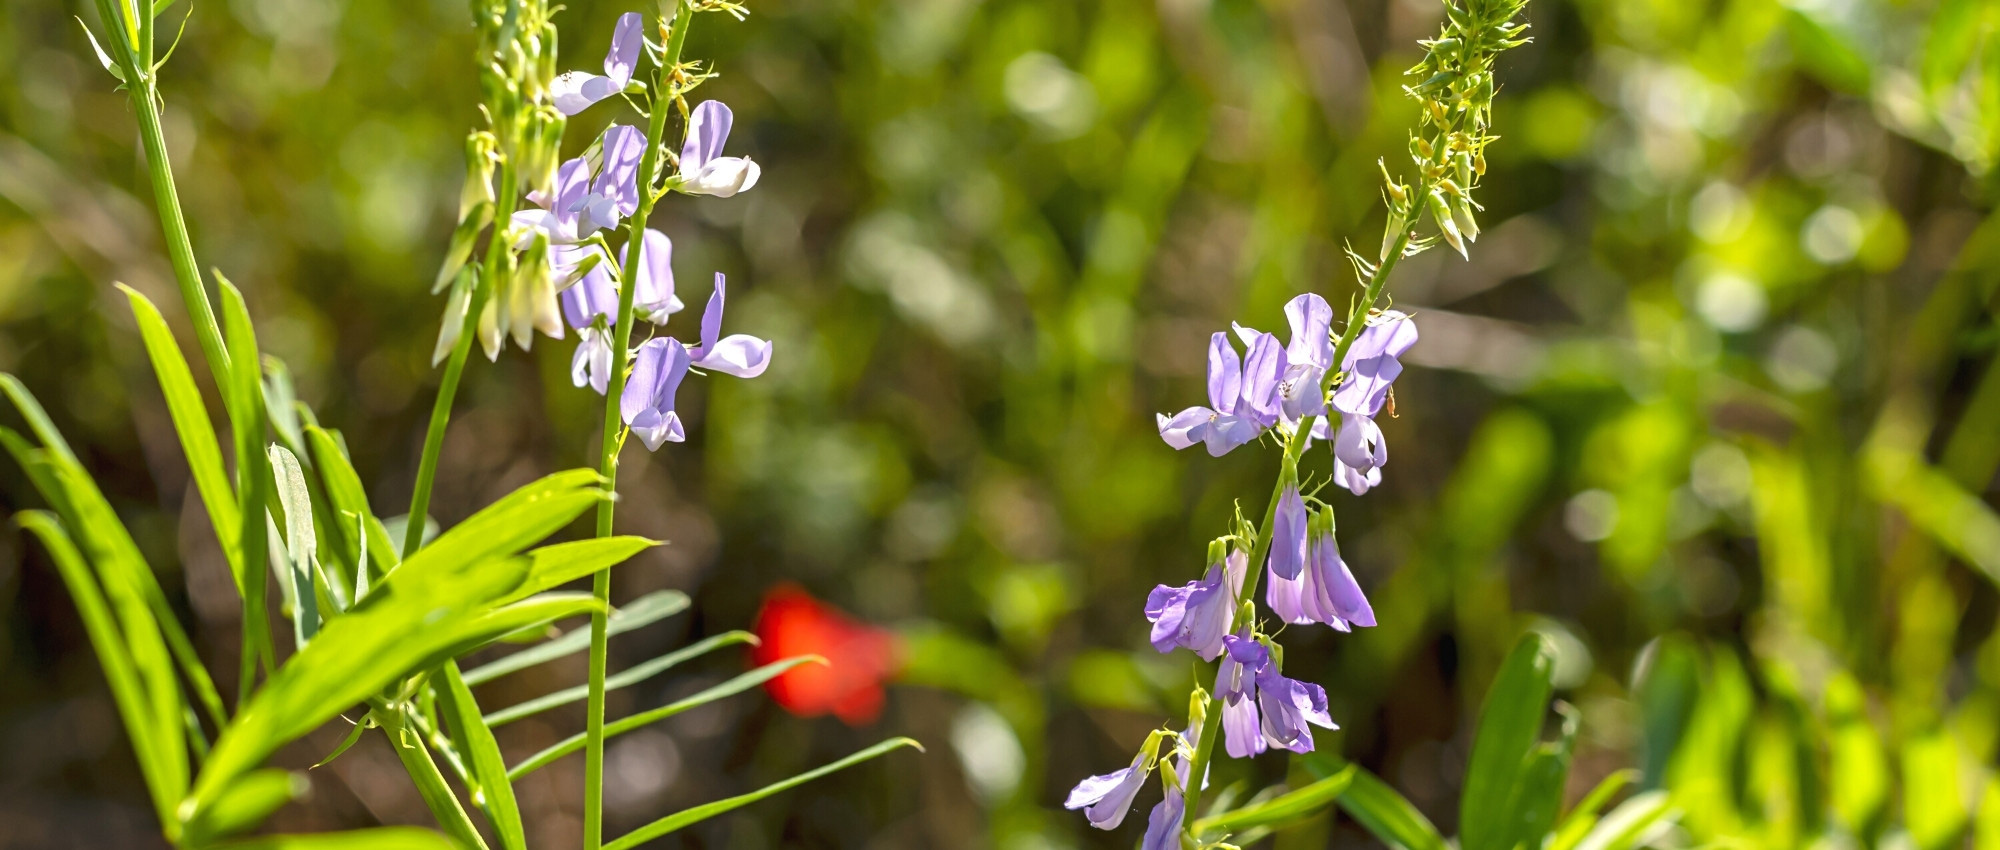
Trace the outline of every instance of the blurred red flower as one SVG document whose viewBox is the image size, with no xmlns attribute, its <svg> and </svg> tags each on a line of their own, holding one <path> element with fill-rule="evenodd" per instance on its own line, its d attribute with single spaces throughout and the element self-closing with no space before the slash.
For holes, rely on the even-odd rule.
<svg viewBox="0 0 2000 850">
<path fill-rule="evenodd" d="M 798 716 L 816 716 L 830 711 L 849 725 L 862 725 L 876 719 L 884 700 L 883 681 L 894 673 L 899 652 L 895 636 L 888 631 L 858 621 L 808 595 L 798 586 L 786 582 L 768 590 L 753 629 L 762 642 L 752 649 L 753 662 L 759 666 L 799 655 L 817 655 L 827 659 L 828 664 L 801 664 L 766 683 L 766 689 L 779 705 Z"/>
</svg>

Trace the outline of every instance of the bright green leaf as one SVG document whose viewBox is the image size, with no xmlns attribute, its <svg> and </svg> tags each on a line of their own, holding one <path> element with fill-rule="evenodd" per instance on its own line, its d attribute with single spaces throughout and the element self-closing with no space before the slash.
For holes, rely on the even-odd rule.
<svg viewBox="0 0 2000 850">
<path fill-rule="evenodd" d="M 917 741 L 909 738 L 893 738 L 832 763 L 764 787 L 756 791 L 694 807 L 656 821 L 605 845 L 605 850 L 625 850 L 715 816 L 761 800 L 786 790 L 902 748 L 924 749 Z"/>
</svg>

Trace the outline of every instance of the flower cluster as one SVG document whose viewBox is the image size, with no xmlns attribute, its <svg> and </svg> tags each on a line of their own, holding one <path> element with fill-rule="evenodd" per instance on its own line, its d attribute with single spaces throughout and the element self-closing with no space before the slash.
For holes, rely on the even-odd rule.
<svg viewBox="0 0 2000 850">
<path fill-rule="evenodd" d="M 523 197 L 530 206 L 512 213 L 502 236 L 513 249 L 496 258 L 505 269 L 477 315 L 478 340 L 489 359 L 497 358 L 508 338 L 525 351 L 537 332 L 557 340 L 573 329 L 579 338 L 570 366 L 573 383 L 606 394 L 611 384 L 621 285 L 632 287 L 633 315 L 659 327 L 685 307 L 675 291 L 671 239 L 659 230 L 643 228 L 635 251 L 624 252 L 632 267 L 620 269 L 606 237 L 642 208 L 642 197 L 668 191 L 728 198 L 757 184 L 761 169 L 749 158 L 722 155 L 734 121 L 729 106 L 711 99 L 691 109 L 677 174 L 656 186 L 641 186 L 641 162 L 648 150 L 644 129 L 611 122 L 583 154 L 560 164 L 546 181 L 533 181 Z M 752 336 L 720 334 L 726 291 L 724 276 L 717 272 L 695 347 L 669 337 L 653 337 L 638 345 L 619 403 L 624 421 L 650 450 L 686 437 L 674 403 L 678 386 L 693 368 L 749 378 L 761 374 L 769 364 L 773 343 Z M 575 70 L 549 79 L 545 94 L 551 109 L 565 119 L 617 94 L 645 94 L 633 75 L 647 49 L 639 13 L 619 17 L 601 75 Z M 466 265 L 470 241 L 462 252 L 455 243 L 439 284 L 458 278 L 437 347 L 440 360 L 455 345 L 463 319 L 472 307 L 473 266 Z M 468 182 L 467 204 L 490 204 L 490 165 Z"/>
<path fill-rule="evenodd" d="M 1179 767 L 1166 773 L 1167 798 L 1155 808 L 1143 847 L 1216 846 L 1209 836 L 1180 835 L 1188 802 L 1202 791 L 1186 782 L 1190 771 L 1205 774 L 1215 735 L 1204 726 L 1216 700 L 1225 753 L 1241 759 L 1275 749 L 1304 754 L 1315 747 L 1310 727 L 1335 728 L 1323 687 L 1283 676 L 1283 653 L 1258 616 L 1256 582 L 1269 574 L 1264 599 L 1272 619 L 1282 624 L 1321 624 L 1343 632 L 1377 623 L 1371 605 L 1338 547 L 1333 510 L 1300 475 L 1300 462 L 1315 439 L 1331 445 L 1331 471 L 1323 480 L 1359 497 L 1382 483 L 1388 452 L 1378 416 L 1396 411 L 1392 387 L 1402 371 L 1401 357 L 1419 340 L 1415 320 L 1407 313 L 1377 307 L 1393 264 L 1442 240 L 1462 254 L 1478 234 L 1472 191 L 1483 176 L 1497 52 L 1522 44 L 1526 25 L 1511 23 L 1526 0 L 1445 0 L 1447 22 L 1438 38 L 1426 41 L 1427 58 L 1407 72 L 1421 81 L 1404 91 L 1422 106 L 1420 124 L 1409 140 L 1416 185 L 1401 184 L 1381 163 L 1388 213 L 1380 255 L 1374 261 L 1347 250 L 1365 291 L 1335 336 L 1333 309 L 1319 294 L 1301 294 L 1285 305 L 1289 339 L 1237 325 L 1209 339 L 1206 380 L 1209 404 L 1155 417 L 1161 439 L 1177 451 L 1200 444 L 1216 457 L 1272 434 L 1284 452 L 1264 526 L 1258 529 L 1238 513 L 1230 533 L 1211 543 L 1203 577 L 1183 585 L 1159 585 L 1148 596 L 1144 610 L 1153 647 L 1164 654 L 1182 648 L 1218 665 L 1213 695 L 1195 688 L 1187 733 L 1156 732 L 1128 769 L 1087 779 L 1071 793 L 1067 806 L 1086 809 L 1091 825 L 1110 830 L 1122 821 L 1146 775 L 1159 762 L 1155 752 L 1162 737 L 1173 736 Z M 1439 232 L 1422 238 L 1413 231 L 1428 216 Z M 1261 557 L 1263 573 L 1249 569 Z"/>
</svg>

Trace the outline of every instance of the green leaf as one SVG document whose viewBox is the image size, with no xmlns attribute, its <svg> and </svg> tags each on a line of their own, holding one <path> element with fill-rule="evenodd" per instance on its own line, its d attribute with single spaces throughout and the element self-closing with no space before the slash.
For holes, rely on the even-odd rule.
<svg viewBox="0 0 2000 850">
<path fill-rule="evenodd" d="M 317 633 L 320 621 L 315 586 L 318 545 L 310 509 L 311 497 L 297 458 L 282 445 L 273 444 L 268 447 L 268 458 L 271 464 L 274 482 L 285 522 L 285 551 L 290 568 L 288 572 L 293 592 L 289 597 L 292 603 L 296 645 L 303 649 Z"/>
<path fill-rule="evenodd" d="M 310 791 L 310 783 L 301 775 L 278 769 L 263 769 L 244 775 L 220 794 L 213 805 L 187 824 L 184 839 L 187 844 L 197 846 L 254 828 L 285 803 L 302 798 Z"/>
<path fill-rule="evenodd" d="M 238 542 L 240 523 L 234 494 L 225 470 L 216 433 L 190 369 L 167 324 L 157 307 L 141 293 L 118 283 L 128 299 L 164 397 L 193 479 L 237 584 L 238 593 L 243 592 L 242 559 Z"/>
<path fill-rule="evenodd" d="M 1613 772 L 1602 780 L 1563 818 L 1546 850 L 1572 850 L 1598 821 L 1597 814 L 1611 799 L 1628 785 L 1640 778 L 1639 772 L 1630 768 Z"/>
<path fill-rule="evenodd" d="M 756 635 L 743 631 L 733 631 L 705 639 L 695 644 L 654 658 L 605 679 L 603 686 L 607 692 L 641 682 L 689 660 L 727 646 L 759 643 Z M 520 703 L 495 712 L 484 719 L 487 724 L 497 727 L 551 709 L 587 699 L 588 685 L 577 685 Z"/>
<path fill-rule="evenodd" d="M 509 556 L 554 533 L 606 497 L 598 473 L 587 468 L 555 473 L 520 488 L 444 533 L 384 578 L 381 588 L 419 579 L 424 575 L 456 565 Z"/>
<path fill-rule="evenodd" d="M 1338 798 L 1339 806 L 1379 840 L 1393 848 L 1404 850 L 1447 850 L 1446 842 L 1433 825 L 1406 799 L 1365 769 L 1353 765 L 1354 773 L 1348 786 Z"/>
<path fill-rule="evenodd" d="M 55 515 L 45 511 L 24 511 L 17 515 L 15 522 L 38 537 L 49 551 L 85 625 L 86 632 L 97 655 L 134 748 L 141 771 L 152 794 L 156 810 L 163 823 L 171 821 L 176 800 L 166 793 L 164 768 L 149 711 L 152 707 L 145 685 L 140 678 L 109 607 L 90 568 Z M 18 436 L 8 431 L 10 446 L 25 445 Z"/>
<path fill-rule="evenodd" d="M 329 763 L 341 755 L 358 742 L 370 724 L 364 723 L 354 723 L 350 731 L 336 747 L 329 754 L 313 765 L 310 769 L 316 769 Z"/>
<path fill-rule="evenodd" d="M 213 850 L 458 850 L 457 846 L 439 833 L 413 827 L 380 827 L 343 832 L 315 834 L 265 836 L 213 845 Z"/>
<path fill-rule="evenodd" d="M 694 807 L 658 820 L 605 845 L 605 850 L 625 850 L 715 816 L 761 800 L 786 790 L 902 748 L 924 749 L 915 739 L 899 738 L 890 739 L 837 761 L 767 786 L 759 790 Z"/>
<path fill-rule="evenodd" d="M 1961 747 L 1948 729 L 1940 729 L 1913 737 L 1903 745 L 1902 774 L 1905 780 L 1904 803 L 1904 821 L 1911 838 L 1920 850 L 1941 850 L 1962 846 L 1963 836 L 1969 817 L 1961 788 L 1958 764 Z"/>
<path fill-rule="evenodd" d="M 268 675 L 276 656 L 268 623 L 265 571 L 268 565 L 267 502 L 272 487 L 267 459 L 263 450 L 264 428 L 256 339 L 241 293 L 218 271 L 214 274 L 220 286 L 225 345 L 234 368 L 228 369 L 229 386 L 221 388 L 232 423 L 241 524 L 239 539 L 243 560 L 244 646 L 239 678 L 239 706 L 244 703 L 255 684 L 256 665 L 260 658 Z"/>
<path fill-rule="evenodd" d="M 1334 803 L 1336 799 L 1352 782 L 1356 766 L 1350 764 L 1338 773 L 1263 802 L 1208 817 L 1196 822 L 1192 831 L 1197 835 L 1232 833 L 1258 827 L 1277 828 L 1317 813 L 1325 807 Z"/>
<path fill-rule="evenodd" d="M 1560 737 L 1556 741 L 1536 745 L 1521 781 L 1515 790 L 1511 807 L 1515 818 L 1515 828 L 1508 842 L 1509 847 L 1541 848 L 1551 831 L 1562 803 L 1581 715 L 1565 703 L 1558 702 L 1554 705 L 1563 718 Z"/>
<path fill-rule="evenodd" d="M 1470 759 L 1461 804 L 1460 840 L 1465 850 L 1508 850 L 1521 825 L 1513 796 L 1525 778 L 1534 747 L 1539 739 L 1550 696 L 1554 657 L 1553 647 L 1545 636 L 1530 631 L 1519 640 L 1503 664 L 1485 700 Z"/>
<path fill-rule="evenodd" d="M 630 716 L 607 724 L 603 734 L 606 739 L 755 687 L 803 663 L 825 663 L 824 659 L 814 656 L 802 656 L 782 660 L 768 664 L 664 707 Z M 578 733 L 538 753 L 508 771 L 509 779 L 515 781 L 563 756 L 583 749 L 586 739 L 586 734 Z"/>
<path fill-rule="evenodd" d="M 580 627 L 543 644 L 517 652 L 464 673 L 465 681 L 470 685 L 477 685 L 516 671 L 587 649 L 591 631 L 586 627 Z M 607 620 L 607 637 L 651 624 L 686 609 L 689 604 L 688 596 L 678 591 L 664 590 L 648 594 L 612 612 Z"/>
<path fill-rule="evenodd" d="M 1871 87 L 1873 72 L 1872 64 L 1855 41 L 1846 34 L 1795 8 L 1786 17 L 1786 27 L 1791 47 L 1798 64 L 1827 86 L 1848 94 L 1865 95 Z"/>
<path fill-rule="evenodd" d="M 396 567 L 398 562 L 396 550 L 384 525 L 371 510 L 366 493 L 357 474 L 334 434 L 318 426 L 305 426 L 304 433 L 325 491 L 338 512 L 345 517 L 359 516 L 362 525 L 359 536 L 351 538 L 356 551 L 365 551 L 375 571 L 367 576 L 371 584 Z M 341 534 L 354 534 L 343 523 Z M 362 594 L 357 593 L 354 599 L 359 600 Z"/>
<path fill-rule="evenodd" d="M 481 717 L 476 700 L 463 679 L 456 663 L 448 661 L 442 666 L 442 686 L 437 692 L 439 706 L 465 746 L 476 784 L 473 790 L 473 800 L 487 812 L 503 847 L 509 850 L 525 850 L 526 842 L 521 817 L 501 754 L 491 728 Z"/>
<path fill-rule="evenodd" d="M 570 581 L 592 575 L 622 562 L 641 551 L 660 544 L 655 541 L 633 536 L 612 536 L 555 544 L 538 548 L 529 553 L 531 565 L 528 578 L 511 596 L 519 598 L 555 588 Z"/>
<path fill-rule="evenodd" d="M 1671 812 L 1668 792 L 1655 790 L 1634 795 L 1604 817 L 1598 824 L 1577 846 L 1578 850 L 1630 850 L 1653 825 Z"/>
</svg>

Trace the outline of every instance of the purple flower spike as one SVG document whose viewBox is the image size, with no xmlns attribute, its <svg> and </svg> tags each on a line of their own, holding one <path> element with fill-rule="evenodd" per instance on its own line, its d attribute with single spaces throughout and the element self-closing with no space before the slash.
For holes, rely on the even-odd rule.
<svg viewBox="0 0 2000 850">
<path fill-rule="evenodd" d="M 726 104 L 711 100 L 699 104 L 690 114 L 686 138 L 679 162 L 680 191 L 690 194 L 730 197 L 755 185 L 760 175 L 760 168 L 747 157 L 723 157 L 722 153 L 733 123 L 733 113 Z"/>
<path fill-rule="evenodd" d="M 665 325 L 671 315 L 683 309 L 684 305 L 676 295 L 671 265 L 672 241 L 662 232 L 649 228 L 644 231 L 637 268 L 634 275 L 635 286 L 634 299 L 635 315 L 657 325 Z"/>
<path fill-rule="evenodd" d="M 1142 750 L 1134 759 L 1130 767 L 1107 774 L 1086 778 L 1073 789 L 1064 803 L 1065 808 L 1073 810 L 1083 808 L 1091 826 L 1110 831 L 1118 826 L 1132 807 L 1134 800 L 1150 771 L 1146 763 L 1148 753 Z"/>
<path fill-rule="evenodd" d="M 724 275 L 718 271 L 715 277 L 715 290 L 705 310 L 701 325 L 701 344 L 689 353 L 695 366 L 744 378 L 753 378 L 763 373 L 769 364 L 772 351 L 771 341 L 744 334 L 737 334 L 719 338 L 724 309 L 726 284 Z"/>
<path fill-rule="evenodd" d="M 1308 724 L 1330 729 L 1338 729 L 1328 714 L 1326 694 L 1321 686 L 1285 678 L 1267 661 L 1259 670 L 1257 676 L 1257 700 L 1262 720 L 1261 724 L 1264 742 L 1269 746 L 1302 754 L 1313 751 L 1314 744 Z"/>
<path fill-rule="evenodd" d="M 576 115 L 591 105 L 623 90 L 631 82 L 643 41 L 643 18 L 637 13 L 628 12 L 620 16 L 615 26 L 612 42 L 604 63 L 606 75 L 602 77 L 582 71 L 566 72 L 551 81 L 549 92 L 558 111 L 567 116 Z"/>
<path fill-rule="evenodd" d="M 664 442 L 680 442 L 685 440 L 684 426 L 675 410 L 675 395 L 689 368 L 690 360 L 688 352 L 678 340 L 661 337 L 649 340 L 639 348 L 631 373 L 620 400 L 621 417 L 641 439 L 649 450 L 656 450 Z"/>
<path fill-rule="evenodd" d="M 1307 538 L 1309 515 L 1296 484 L 1288 484 L 1281 495 L 1275 513 L 1272 529 L 1272 540 L 1268 562 L 1272 576 L 1287 579 L 1296 579 L 1304 568 L 1307 557 Z"/>
<path fill-rule="evenodd" d="M 1142 841 L 1141 850 L 1180 850 L 1179 836 L 1185 814 L 1185 800 L 1183 788 L 1169 784 L 1164 799 L 1153 808 L 1149 815 L 1147 830 Z"/>
</svg>

